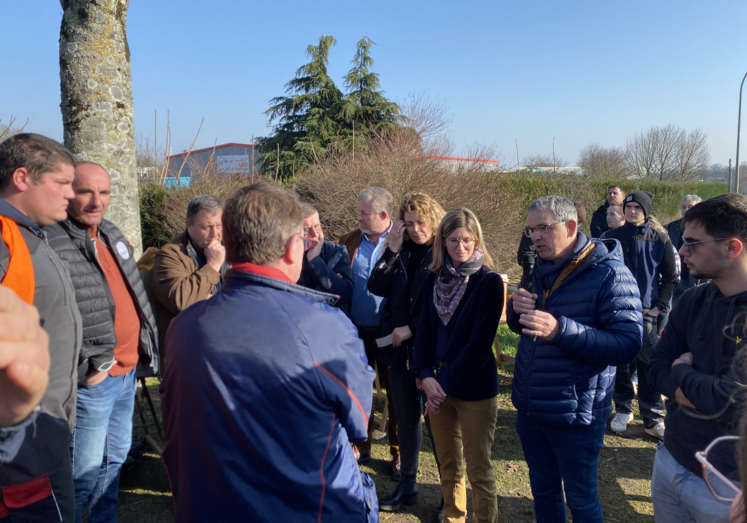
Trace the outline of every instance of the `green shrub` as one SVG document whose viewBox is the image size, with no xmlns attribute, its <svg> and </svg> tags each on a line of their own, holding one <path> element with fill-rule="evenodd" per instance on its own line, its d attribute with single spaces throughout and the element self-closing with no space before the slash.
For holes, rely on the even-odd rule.
<svg viewBox="0 0 747 523">
<path fill-rule="evenodd" d="M 155 183 L 140 186 L 140 209 L 143 250 L 152 247 L 159 248 L 170 241 L 171 236 L 166 226 L 166 205 L 169 199 L 171 191 L 167 189 L 162 185 Z"/>
</svg>

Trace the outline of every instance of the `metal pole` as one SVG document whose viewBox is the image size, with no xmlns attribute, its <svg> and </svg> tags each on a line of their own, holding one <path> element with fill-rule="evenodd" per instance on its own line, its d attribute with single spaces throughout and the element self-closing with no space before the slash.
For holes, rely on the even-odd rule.
<svg viewBox="0 0 747 523">
<path fill-rule="evenodd" d="M 734 185 L 732 169 L 732 161 L 733 160 L 729 159 L 728 168 L 728 182 L 729 192 L 732 192 L 733 190 Z"/>
<path fill-rule="evenodd" d="M 737 144 L 736 155 L 736 164 L 735 175 L 736 185 L 735 190 L 738 194 L 742 193 L 739 186 L 739 173 L 740 163 L 739 158 L 740 142 L 741 120 L 742 93 L 745 81 L 747 78 L 747 72 L 741 81 L 739 99 L 738 122 Z"/>
</svg>

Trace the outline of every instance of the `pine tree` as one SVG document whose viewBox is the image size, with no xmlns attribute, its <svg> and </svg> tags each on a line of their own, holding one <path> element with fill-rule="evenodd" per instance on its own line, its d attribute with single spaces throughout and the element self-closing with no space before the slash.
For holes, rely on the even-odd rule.
<svg viewBox="0 0 747 523">
<path fill-rule="evenodd" d="M 360 144 L 362 140 L 374 134 L 381 135 L 387 131 L 397 127 L 401 118 L 399 106 L 385 98 L 380 88 L 380 81 L 379 74 L 371 72 L 374 61 L 370 54 L 372 46 L 377 44 L 367 37 L 363 37 L 357 44 L 355 57 L 352 61 L 353 67 L 346 76 L 344 84 L 347 90 L 347 94 L 341 105 L 340 113 L 346 130 L 346 137 L 351 137 L 354 129 L 356 145 Z"/>
<path fill-rule="evenodd" d="M 286 95 L 271 99 L 272 106 L 266 111 L 270 121 L 275 124 L 273 136 L 258 139 L 258 147 L 261 154 L 261 161 L 266 171 L 272 171 L 276 166 L 278 144 L 280 148 L 279 169 L 284 177 L 302 169 L 325 155 L 328 147 L 339 134 L 340 126 L 335 114 L 343 99 L 343 95 L 329 76 L 327 70 L 330 49 L 337 41 L 331 36 L 321 36 L 318 45 L 310 45 L 307 50 L 310 61 L 296 71 L 295 78 L 286 84 Z"/>
</svg>

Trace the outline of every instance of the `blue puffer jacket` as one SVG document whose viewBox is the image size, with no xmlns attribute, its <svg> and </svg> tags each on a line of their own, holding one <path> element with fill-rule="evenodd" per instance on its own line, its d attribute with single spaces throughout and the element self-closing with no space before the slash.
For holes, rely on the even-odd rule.
<svg viewBox="0 0 747 523">
<path fill-rule="evenodd" d="M 517 352 L 512 399 L 517 410 L 548 424 L 562 426 L 579 426 L 605 422 L 610 414 L 616 367 L 634 360 L 642 342 L 642 319 L 640 295 L 635 279 L 623 263 L 620 245 L 617 241 L 589 239 L 581 232 L 573 255 L 562 262 L 554 263 L 537 258 L 531 291 L 539 296 L 537 308 L 542 309 L 542 287 L 551 289 L 564 267 L 592 241 L 595 245 L 586 259 L 549 297 L 544 309 L 559 321 L 559 334 L 551 341 L 522 335 Z M 510 300 L 506 317 L 513 332 L 521 333 L 522 326 Z"/>
<path fill-rule="evenodd" d="M 373 369 L 368 366 L 363 346 L 351 321 L 338 309 L 330 306 L 336 297 L 263 275 L 229 270 L 220 291 L 212 298 L 194 304 L 173 320 L 165 339 L 170 356 L 161 387 L 166 440 L 163 457 L 170 479 L 178 522 L 378 522 L 378 506 L 372 479 L 359 469 L 349 441 L 365 441 L 372 402 Z"/>
</svg>

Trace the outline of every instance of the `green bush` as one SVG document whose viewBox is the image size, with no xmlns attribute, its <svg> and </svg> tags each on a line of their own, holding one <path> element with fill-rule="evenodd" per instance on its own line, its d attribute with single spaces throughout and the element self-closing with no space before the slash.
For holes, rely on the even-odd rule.
<svg viewBox="0 0 747 523">
<path fill-rule="evenodd" d="M 140 209 L 143 249 L 144 250 L 150 247 L 154 247 L 159 248 L 170 241 L 171 236 L 166 226 L 166 205 L 170 197 L 170 191 L 160 184 L 154 183 L 140 186 Z"/>
</svg>

